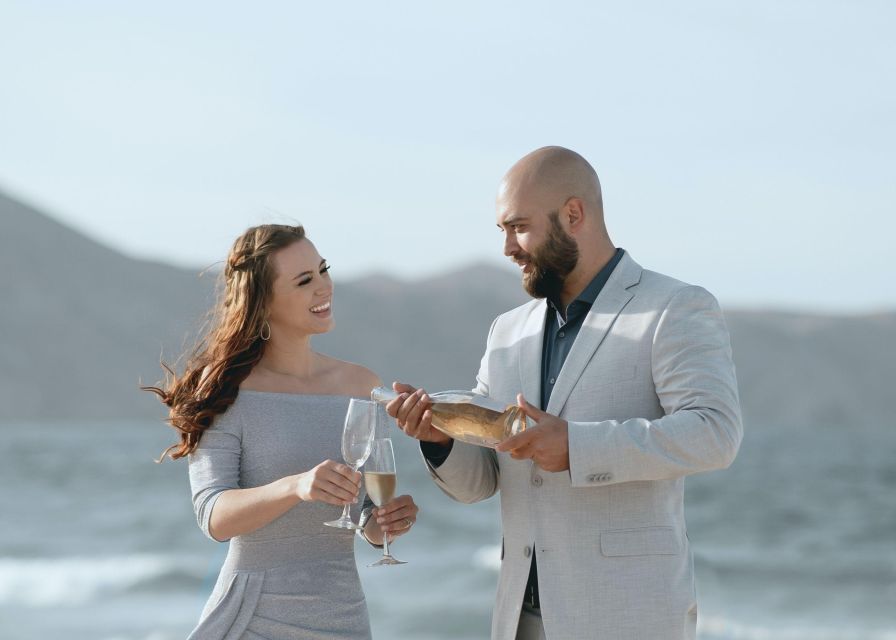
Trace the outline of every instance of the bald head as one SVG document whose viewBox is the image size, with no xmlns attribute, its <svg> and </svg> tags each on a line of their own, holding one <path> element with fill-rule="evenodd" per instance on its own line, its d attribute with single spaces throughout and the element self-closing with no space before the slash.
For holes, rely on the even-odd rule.
<svg viewBox="0 0 896 640">
<path fill-rule="evenodd" d="M 511 167 L 502 180 L 496 203 L 496 222 L 504 234 L 504 254 L 511 258 L 523 271 L 524 284 L 531 295 L 539 297 L 550 288 L 560 289 L 559 298 L 567 305 L 615 254 L 616 250 L 608 234 L 604 223 L 601 187 L 595 170 L 582 156 L 568 149 L 553 146 L 538 149 L 528 154 Z"/>
<path fill-rule="evenodd" d="M 553 210 L 559 209 L 571 198 L 578 198 L 584 203 L 587 214 L 595 214 L 602 219 L 603 213 L 601 188 L 597 173 L 587 160 L 574 151 L 559 146 L 550 146 L 538 149 L 526 155 L 510 168 L 502 180 L 499 192 L 499 199 L 509 197 L 515 200 L 523 200 Z"/>
</svg>

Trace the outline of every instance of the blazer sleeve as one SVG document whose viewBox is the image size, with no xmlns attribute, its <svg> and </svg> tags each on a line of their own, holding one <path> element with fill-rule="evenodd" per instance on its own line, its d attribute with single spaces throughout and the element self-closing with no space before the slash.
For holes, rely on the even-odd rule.
<svg viewBox="0 0 896 640">
<path fill-rule="evenodd" d="M 197 449 L 189 457 L 189 472 L 194 510 L 198 525 L 205 535 L 215 541 L 219 541 L 210 534 L 209 525 L 212 511 L 217 500 L 224 491 L 239 488 L 242 428 L 240 421 L 231 408 L 224 414 L 217 416 L 212 426 L 202 433 Z"/>
<path fill-rule="evenodd" d="M 487 499 L 498 491 L 498 482 L 499 470 L 494 450 L 454 440 L 448 456 L 437 466 L 424 455 L 424 463 L 437 486 L 452 499 L 465 503 L 472 503 Z M 488 335 L 486 348 L 476 379 L 477 384 L 473 391 L 486 397 L 490 394 L 488 380 L 490 345 L 493 334 L 498 318 L 492 324 Z"/>
<path fill-rule="evenodd" d="M 739 448 L 743 433 L 742 421 L 729 336 L 720 307 L 712 295 L 701 287 L 688 286 L 677 292 L 670 300 L 658 319 L 651 346 L 651 371 L 657 396 L 664 412 L 663 417 L 654 420 L 636 417 L 630 419 L 593 422 L 569 422 L 570 473 L 572 485 L 577 487 L 600 486 L 621 482 L 663 480 L 726 467 L 732 463 Z"/>
</svg>

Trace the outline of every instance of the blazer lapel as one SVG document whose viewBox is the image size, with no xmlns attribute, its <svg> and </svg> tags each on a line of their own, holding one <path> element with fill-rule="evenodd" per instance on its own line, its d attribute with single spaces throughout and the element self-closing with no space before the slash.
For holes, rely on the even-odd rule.
<svg viewBox="0 0 896 640">
<path fill-rule="evenodd" d="M 534 304 L 522 328 L 517 344 L 521 347 L 519 356 L 520 378 L 522 385 L 521 390 L 526 399 L 535 406 L 540 406 L 541 382 L 541 363 L 542 359 L 545 316 L 547 305 L 544 300 L 539 300 Z M 516 403 L 515 396 L 512 403 Z"/>
<path fill-rule="evenodd" d="M 622 310 L 635 294 L 628 289 L 639 283 L 642 269 L 626 252 L 595 301 L 590 311 L 586 317 L 567 358 L 563 365 L 550 398 L 546 412 L 555 415 L 560 415 L 575 385 Z"/>
</svg>

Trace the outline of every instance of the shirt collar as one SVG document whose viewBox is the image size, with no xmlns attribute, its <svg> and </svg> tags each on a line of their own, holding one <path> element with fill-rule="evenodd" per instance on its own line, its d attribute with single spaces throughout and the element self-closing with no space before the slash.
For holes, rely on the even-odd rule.
<svg viewBox="0 0 896 640">
<path fill-rule="evenodd" d="M 597 297 L 624 254 L 623 248 L 617 248 L 615 254 L 611 259 L 595 276 L 585 288 L 570 304 L 566 309 L 567 313 L 562 313 L 560 309 L 561 305 L 559 299 L 555 300 L 549 298 L 547 301 L 550 307 L 554 309 L 559 315 L 561 320 L 568 317 L 568 311 L 575 306 L 584 306 L 589 309 L 594 303 Z"/>
</svg>

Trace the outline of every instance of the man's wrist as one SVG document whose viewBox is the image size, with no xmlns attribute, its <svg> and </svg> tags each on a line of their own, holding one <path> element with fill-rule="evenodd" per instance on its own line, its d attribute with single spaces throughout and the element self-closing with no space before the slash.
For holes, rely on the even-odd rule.
<svg viewBox="0 0 896 640">
<path fill-rule="evenodd" d="M 449 456 L 453 448 L 454 440 L 449 438 L 444 444 L 427 441 L 420 441 L 420 445 L 421 451 L 425 459 L 435 468 L 439 467 Z"/>
</svg>

